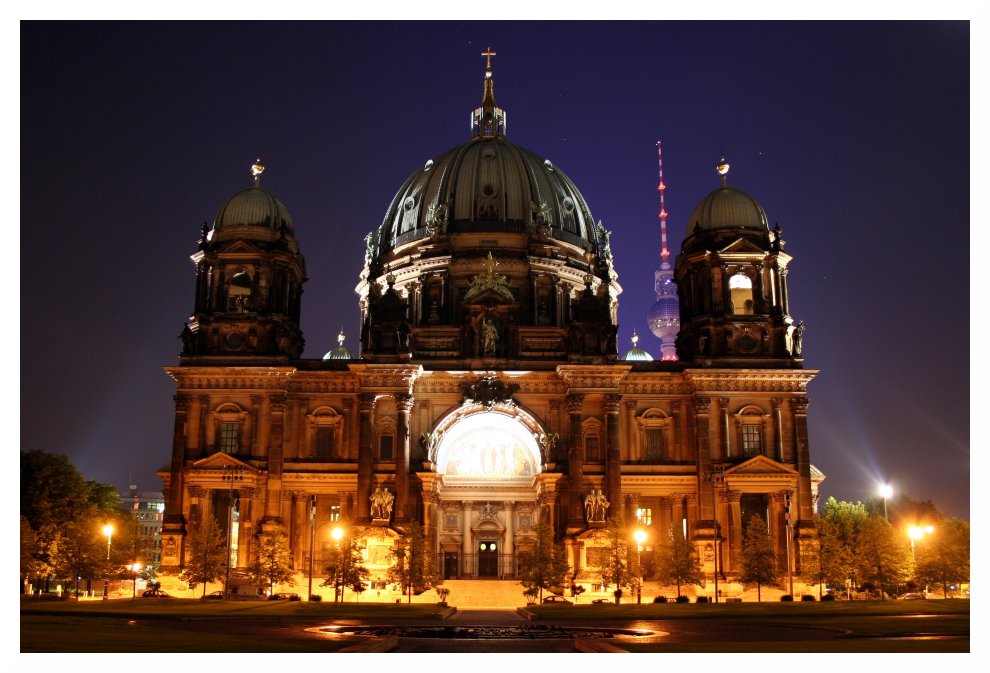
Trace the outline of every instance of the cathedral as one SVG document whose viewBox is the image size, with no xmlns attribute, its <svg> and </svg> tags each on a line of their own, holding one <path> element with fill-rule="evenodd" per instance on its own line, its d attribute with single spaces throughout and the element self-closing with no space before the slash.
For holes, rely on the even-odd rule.
<svg viewBox="0 0 990 673">
<path fill-rule="evenodd" d="M 179 363 L 164 369 L 176 383 L 174 432 L 170 465 L 161 472 L 166 500 L 160 573 L 164 588 L 175 591 L 191 550 L 190 531 L 206 517 L 215 517 L 228 542 L 231 583 L 245 582 L 263 532 L 279 531 L 287 537 L 296 587 L 304 593 L 311 567 L 319 580 L 335 527 L 356 543 L 381 601 L 389 594 L 384 581 L 395 539 L 414 521 L 420 525 L 444 580 L 500 580 L 517 588 L 517 553 L 532 544 L 536 522 L 548 521 L 567 554 L 569 584 L 600 585 L 608 519 L 639 530 L 645 554 L 676 528 L 693 543 L 706 578 L 700 593 L 738 594 L 744 526 L 754 513 L 766 519 L 780 560 L 799 573 L 799 550 L 811 533 L 821 475 L 809 461 L 806 388 L 817 372 L 802 368 L 802 325 L 791 317 L 787 288 L 789 253 L 755 198 L 728 185 L 728 163 L 719 163 L 711 192 L 693 209 L 673 270 L 664 255 L 650 327 L 664 332 L 663 357 L 654 361 L 637 347 L 620 359 L 616 343 L 619 285 L 607 231 L 562 168 L 507 140 L 505 111 L 496 104 L 489 50 L 480 106 L 473 111 L 467 141 L 417 166 L 389 203 L 382 224 L 367 234 L 364 266 L 355 288 L 362 322 L 357 355 L 340 343 L 321 359 L 303 359 L 302 306 L 305 224 L 297 230 L 286 206 L 261 185 L 262 163 L 253 166 L 254 184 L 223 202 L 192 257 L 196 275 L 194 310 L 182 331 Z"/>
</svg>

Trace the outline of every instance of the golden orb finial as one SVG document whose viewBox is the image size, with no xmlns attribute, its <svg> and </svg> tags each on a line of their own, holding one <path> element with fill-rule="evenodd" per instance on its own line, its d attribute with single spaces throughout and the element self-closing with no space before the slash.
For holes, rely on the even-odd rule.
<svg viewBox="0 0 990 673">
<path fill-rule="evenodd" d="M 639 339 L 638 334 L 634 331 L 631 338 L 631 340 L 634 348 L 637 344 Z"/>
<path fill-rule="evenodd" d="M 729 172 L 730 166 L 723 155 L 720 160 L 716 167 L 717 172 L 721 177 L 721 183 L 723 187 L 727 186 L 727 173 Z"/>
<path fill-rule="evenodd" d="M 258 186 L 260 183 L 260 178 L 266 167 L 261 163 L 260 153 L 257 157 L 256 161 L 251 167 L 251 172 L 254 178 L 255 186 Z"/>
</svg>

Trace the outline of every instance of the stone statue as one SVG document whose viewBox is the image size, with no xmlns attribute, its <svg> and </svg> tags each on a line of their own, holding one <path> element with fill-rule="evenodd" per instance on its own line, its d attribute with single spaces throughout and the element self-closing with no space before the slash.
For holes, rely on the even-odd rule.
<svg viewBox="0 0 990 673">
<path fill-rule="evenodd" d="M 587 521 L 590 523 L 595 522 L 604 522 L 610 503 L 602 491 L 600 490 L 593 490 L 585 496 L 584 501 Z"/>
<path fill-rule="evenodd" d="M 471 280 L 470 285 L 464 297 L 464 301 L 470 301 L 475 297 L 486 291 L 491 291 L 503 297 L 509 301 L 514 301 L 514 297 L 508 286 L 508 281 L 505 275 L 499 273 L 495 270 L 497 265 L 490 251 L 486 261 L 485 271 L 478 274 Z"/>
<path fill-rule="evenodd" d="M 366 249 L 365 252 L 365 267 L 369 266 L 371 261 L 373 257 L 374 250 L 373 245 L 373 240 L 374 232 L 370 232 L 366 235 L 365 240 Z"/>
<path fill-rule="evenodd" d="M 795 356 L 800 356 L 802 352 L 802 345 L 803 335 L 805 328 L 802 321 L 799 321 L 793 331 L 793 347 L 792 354 Z"/>
<path fill-rule="evenodd" d="M 496 345 L 499 338 L 497 329 L 492 321 L 486 318 L 483 322 L 482 331 L 482 335 L 483 351 L 484 355 L 495 355 Z"/>
<path fill-rule="evenodd" d="M 592 493 L 586 494 L 584 498 L 584 505 L 586 513 L 586 519 L 590 524 L 594 519 L 595 507 L 594 490 Z"/>
<path fill-rule="evenodd" d="M 394 497 L 388 490 L 378 487 L 375 491 L 369 498 L 371 502 L 371 516 L 373 520 L 389 520 L 391 516 L 392 506 Z"/>
</svg>

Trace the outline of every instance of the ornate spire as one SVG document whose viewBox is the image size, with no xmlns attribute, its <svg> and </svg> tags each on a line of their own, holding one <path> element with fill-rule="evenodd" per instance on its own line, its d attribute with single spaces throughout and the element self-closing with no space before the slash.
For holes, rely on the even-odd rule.
<svg viewBox="0 0 990 673">
<path fill-rule="evenodd" d="M 256 161 L 251 167 L 251 172 L 254 178 L 254 187 L 260 187 L 260 183 L 261 175 L 265 170 L 265 166 L 261 162 L 260 153 L 257 157 Z"/>
<path fill-rule="evenodd" d="M 472 139 L 488 139 L 505 136 L 506 124 L 506 113 L 496 105 L 494 93 L 494 85 L 492 74 L 491 58 L 497 54 L 489 47 L 480 55 L 486 58 L 486 64 L 483 95 L 481 107 L 475 109 L 472 115 Z"/>
</svg>

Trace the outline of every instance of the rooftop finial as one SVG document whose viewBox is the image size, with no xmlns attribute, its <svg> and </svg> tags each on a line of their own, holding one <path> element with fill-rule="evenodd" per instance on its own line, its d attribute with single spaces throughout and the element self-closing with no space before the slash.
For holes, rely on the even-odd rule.
<svg viewBox="0 0 990 673">
<path fill-rule="evenodd" d="M 343 330 L 342 326 L 337 338 L 338 340 L 338 347 L 342 347 L 346 337 Z"/>
<path fill-rule="evenodd" d="M 505 136 L 505 112 L 496 106 L 494 94 L 491 59 L 497 54 L 489 47 L 480 55 L 486 59 L 486 64 L 483 99 L 480 107 L 475 110 L 472 115 L 472 137 L 477 138 L 483 138 L 487 139 Z"/>
<path fill-rule="evenodd" d="M 726 176 L 729 171 L 730 167 L 729 163 L 725 159 L 724 155 L 722 155 L 719 162 L 716 167 L 718 173 L 721 177 L 721 184 L 722 188 L 727 187 L 727 180 Z"/>
<path fill-rule="evenodd" d="M 636 348 L 639 339 L 638 335 L 634 329 L 631 339 L 634 348 L 635 346 Z"/>
<path fill-rule="evenodd" d="M 251 172 L 254 178 L 254 187 L 260 187 L 260 182 L 261 174 L 265 171 L 265 166 L 261 162 L 260 153 L 257 157 L 256 161 L 251 167 Z"/>
</svg>

